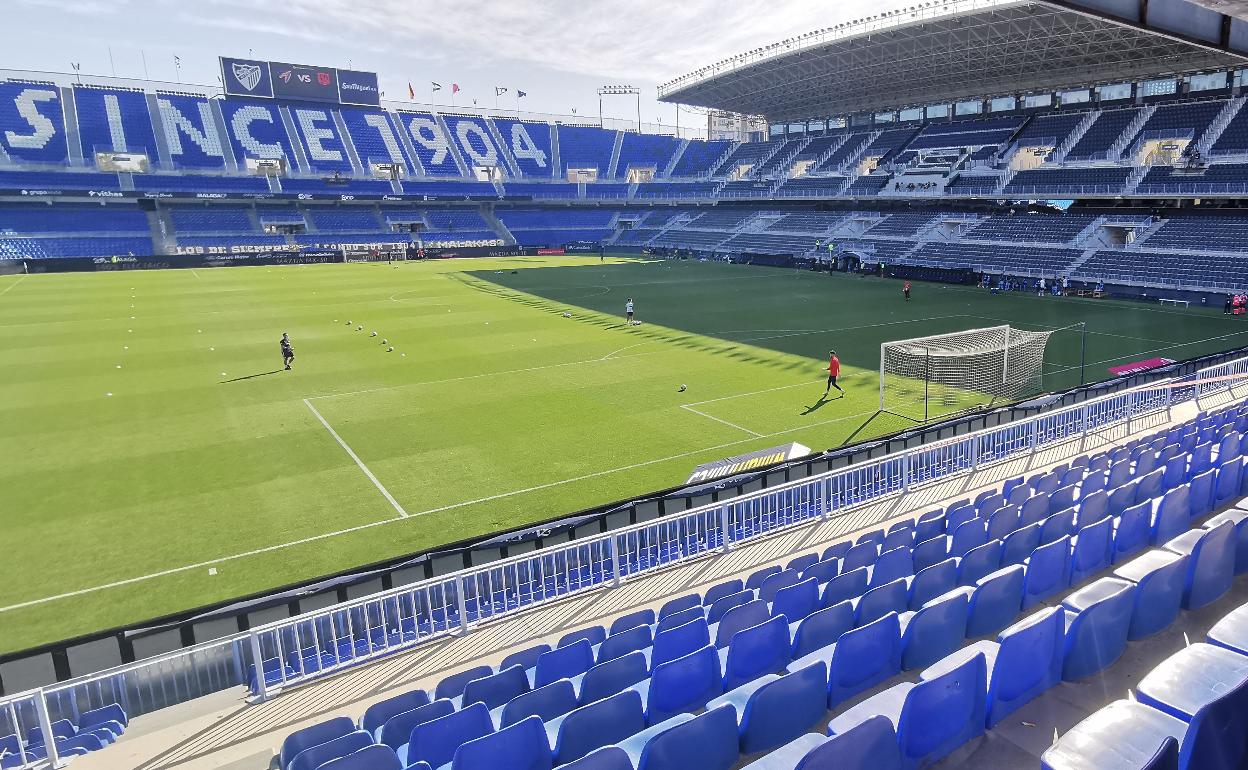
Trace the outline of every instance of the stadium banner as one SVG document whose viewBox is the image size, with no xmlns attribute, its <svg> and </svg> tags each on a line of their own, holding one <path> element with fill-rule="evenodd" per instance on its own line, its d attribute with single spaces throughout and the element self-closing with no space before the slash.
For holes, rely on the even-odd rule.
<svg viewBox="0 0 1248 770">
<path fill-rule="evenodd" d="M 220 57 L 221 75 L 226 95 L 235 96 L 272 98 L 274 94 L 270 66 L 266 61 Z"/>
<path fill-rule="evenodd" d="M 564 248 L 567 253 L 595 253 L 599 252 L 601 247 L 598 241 L 577 241 L 566 244 Z"/>
<path fill-rule="evenodd" d="M 381 93 L 377 73 L 352 70 L 341 70 L 331 67 L 259 60 L 220 57 L 221 79 L 227 96 L 271 98 L 365 106 L 380 106 Z"/>
<path fill-rule="evenodd" d="M 785 445 L 758 450 L 717 461 L 702 464 L 696 467 L 687 480 L 686 484 L 702 483 L 755 470 L 811 455 L 813 450 L 801 444 L 791 443 Z"/>
<path fill-rule="evenodd" d="M 1135 374 L 1175 363 L 1173 359 L 1159 357 L 1155 357 L 1144 360 L 1132 362 L 1110 367 L 1107 369 L 1110 373 L 1116 376 L 1121 376 Z"/>
<path fill-rule="evenodd" d="M 274 98 L 306 101 L 329 102 L 337 103 L 339 98 L 337 71 L 331 68 L 280 62 L 269 62 Z"/>
<path fill-rule="evenodd" d="M 407 259 L 445 259 L 460 258 L 493 257 L 534 256 L 539 254 L 540 250 L 530 247 L 496 246 L 430 247 L 417 247 L 408 248 Z"/>
<path fill-rule="evenodd" d="M 339 102 L 346 105 L 380 106 L 380 93 L 377 73 L 339 69 L 337 73 Z"/>
<path fill-rule="evenodd" d="M 100 257 L 63 258 L 28 260 L 24 262 L 28 273 L 90 272 L 107 272 L 139 270 L 249 266 L 264 266 L 338 263 L 344 261 L 341 251 L 325 250 L 308 250 L 301 252 L 271 252 L 255 253 L 145 256 L 123 255 Z"/>
</svg>

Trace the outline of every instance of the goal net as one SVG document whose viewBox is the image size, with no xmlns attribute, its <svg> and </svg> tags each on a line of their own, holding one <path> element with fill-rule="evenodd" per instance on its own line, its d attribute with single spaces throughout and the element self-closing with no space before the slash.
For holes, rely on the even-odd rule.
<svg viewBox="0 0 1248 770">
<path fill-rule="evenodd" d="M 1052 331 L 1036 332 L 1012 328 L 1007 325 L 883 343 L 880 360 L 880 410 L 918 421 L 985 406 L 1002 401 L 1013 401 L 1041 392 L 1045 350 Z"/>
</svg>

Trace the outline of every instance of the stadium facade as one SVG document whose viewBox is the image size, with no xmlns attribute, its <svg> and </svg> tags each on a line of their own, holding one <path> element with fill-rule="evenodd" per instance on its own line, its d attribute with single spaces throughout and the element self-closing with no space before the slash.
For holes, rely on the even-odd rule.
<svg viewBox="0 0 1248 770">
<path fill-rule="evenodd" d="M 697 140 L 497 113 L 246 97 L 157 83 L 128 86 L 28 73 L 0 80 L 0 270 L 120 269 L 191 264 L 484 254 L 526 249 L 660 250 L 847 270 L 888 270 L 949 280 L 1061 280 L 1102 285 L 1112 295 L 1208 299 L 1244 288 L 1248 255 L 1248 135 L 1244 19 L 1183 2 L 1051 3 L 957 0 L 826 30 L 712 65 L 660 87 L 663 99 L 767 118 L 771 135 L 759 141 Z M 1169 432 L 1128 449 L 1180 446 L 1185 485 L 1201 477 L 1208 512 L 1241 494 L 1230 478 L 1240 450 L 1223 439 L 1247 420 L 1231 385 L 1246 376 L 1242 362 L 1201 361 L 1183 371 L 1193 382 L 1157 384 L 1087 406 L 1028 415 L 1026 439 L 984 421 L 965 444 L 968 460 L 903 452 L 869 463 L 880 484 L 858 484 L 854 468 L 804 466 L 776 492 L 735 489 L 655 525 L 635 523 L 532 559 L 519 556 L 254 629 L 194 642 L 199 646 L 98 674 L 73 669 L 65 648 L 6 658 L 0 669 L 17 742 L 0 753 L 37 763 L 49 750 L 38 737 L 68 719 L 63 754 L 103 749 L 127 728 L 111 703 L 144 713 L 241 686 L 259 698 L 423 644 L 440 644 L 483 623 L 700 558 L 906 491 L 1075 437 L 1081 450 L 1095 431 L 1146 419 L 1176 419 Z M 505 691 L 508 666 L 473 668 L 436 690 L 458 715 L 470 680 Z M 1194 399 L 1197 407 L 1231 404 L 1217 415 L 1178 420 L 1171 412 Z M 644 612 L 611 628 L 624 634 L 658 621 Z M 1210 526 L 1223 553 L 1239 519 Z M 1088 557 L 1084 578 L 1104 573 L 1110 565 Z M 810 473 L 841 488 L 794 483 Z M 669 714 L 648 704 L 645 719 L 657 725 Z M 1049 500 L 1049 481 L 1035 481 L 1033 498 Z M 1168 490 L 1158 486 L 1139 499 L 1157 505 Z M 727 513 L 734 493 L 744 500 L 738 519 Z M 520 664 L 538 668 L 540 651 Z"/>
</svg>

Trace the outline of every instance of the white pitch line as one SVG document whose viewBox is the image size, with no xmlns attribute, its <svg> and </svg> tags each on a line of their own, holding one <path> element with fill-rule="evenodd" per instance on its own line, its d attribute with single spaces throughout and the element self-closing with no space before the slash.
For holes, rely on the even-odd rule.
<svg viewBox="0 0 1248 770">
<path fill-rule="evenodd" d="M 307 398 L 302 401 L 335 440 L 351 458 L 365 475 L 393 507 L 401 518 L 406 518 L 409 514 L 377 478 L 352 449 L 339 435 Z"/>
<path fill-rule="evenodd" d="M 1 607 L 1 613 L 147 581 L 158 578 L 307 544 L 406 520 L 402 518 L 382 520 L 230 555 L 86 588 Z M 735 446 L 757 440 L 753 437 L 688 451 L 665 457 L 552 482 L 528 488 L 452 504 L 410 514 L 408 518 L 446 511 L 524 494 L 531 492 L 678 459 L 711 451 Z M 794 428 L 763 435 L 758 438 L 771 438 L 812 428 L 875 414 L 873 410 L 816 422 Z"/>
<path fill-rule="evenodd" d="M 714 421 L 729 427 L 751 434 L 753 436 L 761 438 L 764 435 L 753 431 L 744 427 L 728 421 L 700 411 L 688 405 L 682 405 L 680 408 L 703 417 Z"/>
<path fill-rule="evenodd" d="M 192 268 L 190 271 L 193 276 L 198 280 L 202 280 L 198 274 L 196 270 L 197 269 Z"/>
<path fill-rule="evenodd" d="M 29 277 L 29 274 L 23 274 L 18 278 L 14 281 L 2 291 L 0 291 L 0 296 L 5 294 L 12 290 L 15 286 L 19 284 Z"/>
</svg>

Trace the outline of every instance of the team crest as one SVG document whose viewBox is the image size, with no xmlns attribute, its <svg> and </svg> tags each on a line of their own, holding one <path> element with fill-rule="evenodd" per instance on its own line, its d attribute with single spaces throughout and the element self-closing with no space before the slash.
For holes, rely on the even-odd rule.
<svg viewBox="0 0 1248 770">
<path fill-rule="evenodd" d="M 233 74 L 239 84 L 248 91 L 253 91 L 259 83 L 262 77 L 262 71 L 260 66 L 253 64 L 247 64 L 233 63 L 232 68 Z"/>
</svg>

